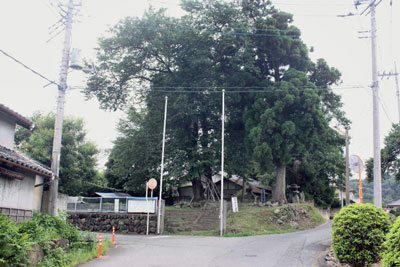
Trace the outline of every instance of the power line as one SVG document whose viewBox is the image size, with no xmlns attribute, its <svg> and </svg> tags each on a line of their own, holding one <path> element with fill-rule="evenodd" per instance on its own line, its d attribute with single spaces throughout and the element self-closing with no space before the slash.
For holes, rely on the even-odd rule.
<svg viewBox="0 0 400 267">
<path fill-rule="evenodd" d="M 214 25 L 195 25 L 185 24 L 175 23 L 166 21 L 156 20 L 158 21 L 144 20 L 136 20 L 139 22 L 152 23 L 154 22 L 160 24 L 164 24 L 169 25 L 187 27 L 191 27 L 188 29 L 193 29 L 193 26 L 197 26 L 202 28 L 206 28 L 219 29 L 219 27 Z M 265 31 L 282 32 L 288 32 L 296 30 L 294 29 L 284 29 L 286 30 L 278 29 L 273 29 L 269 28 L 265 29 L 261 28 L 247 28 L 239 27 L 221 26 L 225 29 L 245 30 Z"/>
<path fill-rule="evenodd" d="M 114 188 L 102 185 L 101 185 L 94 183 L 81 179 L 73 178 L 69 178 L 69 179 L 82 182 L 88 184 L 99 187 L 100 188 L 116 191 L 122 192 L 126 192 L 126 190 Z"/>
<path fill-rule="evenodd" d="M 379 92 L 379 94 L 378 98 L 382 108 L 383 109 L 386 116 L 389 122 L 391 122 L 393 125 L 393 121 L 390 117 L 387 111 L 387 107 L 383 99 L 382 100 L 382 96 Z"/>
<path fill-rule="evenodd" d="M 149 88 L 139 87 L 129 87 L 128 89 L 136 90 L 143 89 L 150 89 L 145 93 L 154 93 L 156 92 L 163 93 L 220 93 L 223 88 L 226 93 L 271 93 L 276 92 L 299 91 L 316 91 L 341 90 L 360 89 L 364 89 L 368 86 L 359 86 L 336 87 L 334 88 L 316 87 L 306 86 L 302 86 L 291 89 L 280 89 L 272 87 L 237 87 L 211 87 L 213 86 L 205 87 L 153 87 Z M 69 87 L 69 90 L 86 89 L 86 87 L 82 86 L 76 86 L 72 87 Z M 271 89 L 269 90 L 244 90 L 242 89 Z M 165 90 L 167 89 L 179 89 L 177 90 Z M 186 89 L 197 89 L 195 90 L 184 90 Z M 238 89 L 236 90 L 227 90 L 229 89 Z M 202 88 L 204 90 L 198 90 Z M 207 90 L 212 89 L 214 90 Z"/>
<path fill-rule="evenodd" d="M 167 31 L 186 32 L 207 33 L 212 34 L 216 34 L 214 33 L 225 35 L 235 35 L 254 36 L 258 36 L 279 37 L 288 37 L 297 38 L 300 36 L 298 35 L 288 35 L 268 34 L 261 33 L 259 34 L 253 33 L 237 32 L 233 32 L 213 31 L 206 30 L 190 29 L 186 29 L 166 28 L 160 27 L 140 26 L 133 26 L 132 28 L 140 29 L 161 30 Z"/>
<path fill-rule="evenodd" d="M 297 6 L 312 5 L 319 6 L 321 5 L 326 6 L 327 4 L 333 6 L 331 5 L 338 6 L 346 6 L 350 4 L 350 5 L 352 4 L 347 1 L 342 1 L 340 2 L 338 1 L 334 3 L 327 3 L 319 1 L 311 2 L 307 2 L 303 1 L 299 4 L 300 3 L 291 3 L 275 2 L 271 2 L 272 6 L 277 5 L 292 5 Z M 148 2 L 152 2 L 157 3 L 169 5 L 179 6 L 181 5 L 180 3 L 164 1 L 151 0 L 147 0 Z M 299 0 L 295 0 L 297 1 Z"/>
<path fill-rule="evenodd" d="M 265 90 L 238 90 L 230 91 L 228 90 L 224 91 L 228 94 L 235 93 L 266 93 L 281 92 L 294 91 L 298 90 L 303 91 L 312 91 L 316 90 L 319 91 L 328 90 L 330 89 L 335 90 L 335 88 L 317 88 L 319 87 L 313 88 L 314 87 L 303 88 L 299 88 L 299 87 L 292 89 L 287 89 L 267 88 L 267 87 L 264 89 L 272 89 L 267 91 Z M 149 93 L 154 92 L 176 93 L 221 93 L 221 91 L 217 91 L 193 90 L 150 90 Z M 337 89 L 342 89 L 340 90 L 348 89 L 365 88 L 363 87 L 354 87 L 350 88 L 336 88 Z"/>
<path fill-rule="evenodd" d="M 17 59 L 5 52 L 4 50 L 0 49 L 0 52 L 6 56 L 10 58 L 30 71 L 39 76 L 52 84 L 59 86 L 55 81 L 49 79 L 43 75 L 29 67 Z"/>
</svg>

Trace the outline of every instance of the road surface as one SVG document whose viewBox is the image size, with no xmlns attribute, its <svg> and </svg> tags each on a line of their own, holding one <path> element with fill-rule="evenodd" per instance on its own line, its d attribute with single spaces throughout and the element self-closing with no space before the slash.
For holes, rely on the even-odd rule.
<svg viewBox="0 0 400 267">
<path fill-rule="evenodd" d="M 179 236 L 150 236 L 128 235 L 116 235 L 117 245 L 110 249 L 108 255 L 79 266 L 84 267 L 94 266 L 98 267 L 127 266 L 144 266 L 159 267 L 163 266 L 184 267 L 233 267 L 237 266 L 243 267 L 247 266 L 252 267 L 260 266 L 269 267 L 309 267 L 316 266 L 317 258 L 330 244 L 331 223 L 328 223 L 314 229 L 294 233 L 246 237 L 225 237 Z"/>
</svg>

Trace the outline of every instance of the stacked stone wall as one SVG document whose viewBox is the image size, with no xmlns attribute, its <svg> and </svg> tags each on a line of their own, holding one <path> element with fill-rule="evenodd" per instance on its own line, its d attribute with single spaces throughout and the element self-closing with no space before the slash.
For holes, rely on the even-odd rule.
<svg viewBox="0 0 400 267">
<path fill-rule="evenodd" d="M 79 228 L 84 231 L 112 232 L 112 226 L 115 226 L 116 233 L 146 234 L 147 214 L 126 214 L 104 213 L 70 213 L 67 220 L 71 223 Z M 157 215 L 150 215 L 149 229 L 149 233 L 156 233 L 157 225 Z"/>
</svg>

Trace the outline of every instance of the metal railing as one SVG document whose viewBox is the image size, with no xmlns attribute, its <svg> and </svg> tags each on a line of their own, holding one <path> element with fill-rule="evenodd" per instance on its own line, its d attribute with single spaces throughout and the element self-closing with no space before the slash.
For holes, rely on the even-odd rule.
<svg viewBox="0 0 400 267">
<path fill-rule="evenodd" d="M 100 213 L 128 213 L 128 206 L 130 202 L 129 212 L 136 213 L 143 213 L 143 205 L 146 209 L 150 205 L 155 202 L 155 214 L 157 211 L 157 197 L 148 198 L 149 203 L 145 204 L 147 199 L 143 197 L 121 197 L 115 198 L 93 197 L 70 197 L 67 202 L 67 212 L 71 212 Z M 132 206 L 136 203 L 136 206 L 141 207 L 140 211 L 135 211 Z"/>
</svg>

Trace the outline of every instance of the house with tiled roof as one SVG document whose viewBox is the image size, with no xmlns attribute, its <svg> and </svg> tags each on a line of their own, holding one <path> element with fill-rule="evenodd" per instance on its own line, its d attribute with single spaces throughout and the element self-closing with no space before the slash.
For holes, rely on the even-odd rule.
<svg viewBox="0 0 400 267">
<path fill-rule="evenodd" d="M 16 125 L 20 125 L 28 130 L 34 130 L 36 126 L 33 122 L 4 105 L 0 103 L 0 212 L 17 221 L 21 221 L 30 218 L 34 210 L 40 211 L 42 206 L 43 190 L 43 184 L 53 178 L 53 174 L 49 167 L 43 165 L 24 154 L 18 151 L 14 147 L 14 142 Z"/>
</svg>

